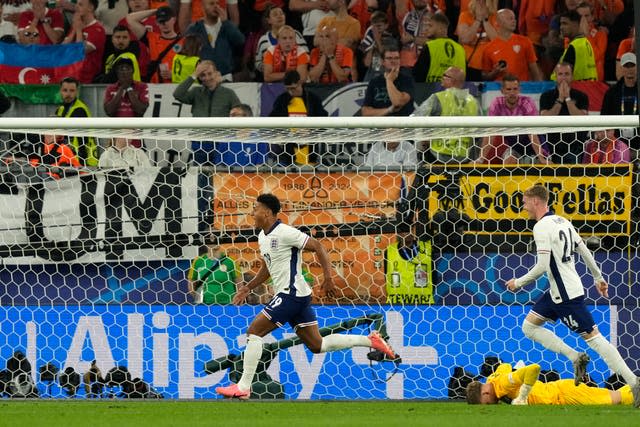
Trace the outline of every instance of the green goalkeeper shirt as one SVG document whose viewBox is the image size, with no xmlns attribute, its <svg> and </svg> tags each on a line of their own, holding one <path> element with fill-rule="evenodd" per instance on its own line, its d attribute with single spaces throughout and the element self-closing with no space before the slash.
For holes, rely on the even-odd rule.
<svg viewBox="0 0 640 427">
<path fill-rule="evenodd" d="M 223 255 L 218 259 L 211 259 L 205 254 L 194 259 L 189 274 L 189 278 L 194 281 L 201 280 L 213 268 L 213 272 L 207 277 L 203 287 L 203 304 L 230 304 L 236 291 L 236 287 L 235 283 L 240 274 L 236 264 L 233 259 Z"/>
</svg>

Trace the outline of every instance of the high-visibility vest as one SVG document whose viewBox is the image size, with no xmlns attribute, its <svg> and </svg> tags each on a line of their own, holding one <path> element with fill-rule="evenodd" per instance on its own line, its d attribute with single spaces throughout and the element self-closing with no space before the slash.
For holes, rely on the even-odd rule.
<svg viewBox="0 0 640 427">
<path fill-rule="evenodd" d="M 68 144 L 72 147 L 80 162 L 84 166 L 98 166 L 97 143 L 95 137 L 74 137 L 69 138 Z M 91 113 L 87 105 L 79 99 L 77 98 L 70 107 L 64 117 L 72 117 L 73 112 L 77 109 L 81 109 L 85 111 L 86 117 L 91 117 Z M 64 106 L 62 105 L 56 109 L 55 115 L 59 117 L 63 117 L 64 110 Z"/>
<path fill-rule="evenodd" d="M 433 285 L 432 246 L 430 241 L 418 241 L 418 254 L 410 260 L 406 260 L 400 255 L 397 242 L 390 245 L 386 251 L 386 281 L 387 303 L 407 305 L 416 304 L 434 304 L 433 291 Z"/>
</svg>

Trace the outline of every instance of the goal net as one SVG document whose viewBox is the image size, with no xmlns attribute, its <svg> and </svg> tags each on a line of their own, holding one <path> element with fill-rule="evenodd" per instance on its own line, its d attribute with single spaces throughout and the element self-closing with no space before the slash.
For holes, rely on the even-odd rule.
<svg viewBox="0 0 640 427">
<path fill-rule="evenodd" d="M 268 285 L 257 288 L 242 307 L 229 304 L 236 283 L 252 278 L 261 264 L 251 211 L 259 193 L 273 193 L 284 203 L 280 218 L 318 239 L 326 249 L 335 270 L 336 298 L 321 293 L 322 270 L 313 253 L 303 253 L 305 278 L 314 288 L 313 300 L 322 333 L 366 334 L 379 329 L 402 359 L 382 362 L 365 348 L 318 354 L 307 351 L 287 325 L 268 335 L 253 391 L 255 397 L 285 399 L 445 399 L 460 396 L 466 380 L 489 373 L 496 360 L 513 363 L 539 363 L 550 375 L 572 378 L 571 362 L 524 337 L 520 327 L 533 302 L 549 287 L 546 276 L 516 293 L 507 290 L 504 282 L 527 272 L 535 262 L 532 226 L 523 209 L 522 191 L 539 182 L 552 191 L 551 208 L 570 219 L 591 248 L 610 285 L 609 299 L 599 298 L 583 262 L 576 262 L 586 288 L 587 301 L 600 330 L 618 349 L 632 369 L 639 373 L 638 206 L 637 172 L 632 163 L 638 148 L 638 117 L 587 116 L 566 121 L 566 117 L 437 118 L 209 119 L 0 119 L 3 155 L 0 188 L 0 369 L 8 361 L 0 383 L 4 396 L 217 398 L 213 388 L 238 380 L 248 325 L 272 296 Z M 571 164 L 510 163 L 509 141 L 537 134 L 545 153 L 553 151 L 551 133 L 560 143 L 585 148 L 593 140 L 597 148 L 587 162 Z M 570 346 L 592 354 L 589 376 L 600 387 L 613 380 L 606 364 L 561 322 L 549 326 Z M 429 145 L 436 140 L 458 141 L 471 140 L 471 162 L 443 164 L 429 158 Z M 101 167 L 67 155 L 95 143 Z M 629 146 L 630 158 L 618 153 Z"/>
</svg>

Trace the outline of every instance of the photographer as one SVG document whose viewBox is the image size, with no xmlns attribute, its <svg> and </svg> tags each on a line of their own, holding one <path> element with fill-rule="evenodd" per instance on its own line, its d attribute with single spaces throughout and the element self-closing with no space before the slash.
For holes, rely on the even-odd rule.
<svg viewBox="0 0 640 427">
<path fill-rule="evenodd" d="M 207 251 L 195 258 L 187 275 L 188 283 L 188 291 L 195 303 L 214 304 L 230 304 L 236 292 L 236 284 L 239 283 L 241 276 L 240 272 L 234 260 L 226 255 L 220 246 L 213 245 L 206 248 Z"/>
</svg>

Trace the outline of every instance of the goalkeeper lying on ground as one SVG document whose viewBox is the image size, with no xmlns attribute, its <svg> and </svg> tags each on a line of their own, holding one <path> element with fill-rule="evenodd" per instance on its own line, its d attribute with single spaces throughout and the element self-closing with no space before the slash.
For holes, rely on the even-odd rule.
<svg viewBox="0 0 640 427">
<path fill-rule="evenodd" d="M 573 379 L 560 380 L 544 383 L 538 380 L 540 372 L 540 366 L 535 363 L 513 371 L 510 364 L 501 364 L 492 375 L 488 377 L 486 383 L 474 381 L 469 384 L 466 389 L 467 403 L 472 404 L 497 404 L 500 400 L 517 405 L 602 405 L 633 404 L 634 399 L 630 387 L 626 385 L 615 391 L 602 388 L 590 387 L 582 383 L 575 387 Z"/>
</svg>

